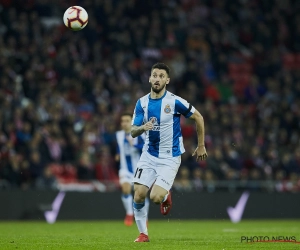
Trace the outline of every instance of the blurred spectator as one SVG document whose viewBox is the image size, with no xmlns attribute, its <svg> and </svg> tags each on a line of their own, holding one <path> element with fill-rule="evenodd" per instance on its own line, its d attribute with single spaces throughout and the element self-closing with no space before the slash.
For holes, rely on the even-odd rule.
<svg viewBox="0 0 300 250">
<path fill-rule="evenodd" d="M 101 149 L 99 157 L 95 166 L 96 175 L 96 179 L 106 182 L 108 181 L 112 181 L 116 183 L 118 183 L 119 177 L 118 179 L 118 175 L 116 169 L 114 169 L 114 165 L 113 158 L 110 153 L 109 147 L 106 146 Z"/>
<path fill-rule="evenodd" d="M 199 192 L 203 190 L 203 173 L 201 169 L 200 168 L 196 168 L 195 170 L 194 168 L 192 180 L 194 188 L 197 192 Z"/>
<path fill-rule="evenodd" d="M 77 172 L 79 181 L 80 180 L 90 180 L 95 179 L 94 168 L 94 163 L 92 157 L 87 151 L 83 151 L 79 157 L 79 163 L 77 167 Z"/>
<path fill-rule="evenodd" d="M 226 163 L 224 159 L 223 154 L 220 148 L 216 148 L 209 152 L 210 157 L 206 160 L 207 164 L 207 168 L 212 171 L 215 176 L 219 179 L 222 179 L 224 176 L 222 169 L 224 169 Z"/>
<path fill-rule="evenodd" d="M 56 179 L 52 172 L 50 167 L 48 165 L 44 170 L 42 175 L 37 178 L 35 182 L 35 186 L 37 189 L 52 190 L 57 190 L 58 188 L 58 184 Z"/>
<path fill-rule="evenodd" d="M 44 164 L 42 162 L 40 154 L 38 151 L 33 151 L 30 156 L 30 170 L 32 178 L 35 179 L 42 175 L 42 174 L 44 170 Z"/>
<path fill-rule="evenodd" d="M 184 191 L 184 192 L 193 190 L 193 187 L 192 182 L 190 176 L 190 172 L 188 168 L 184 166 L 181 166 L 179 169 L 178 178 L 177 176 L 175 183 L 174 181 L 173 187 L 178 191 Z"/>
<path fill-rule="evenodd" d="M 216 187 L 215 177 L 212 171 L 208 169 L 207 169 L 204 174 L 204 178 L 207 191 L 210 192 L 210 193 L 215 191 Z"/>
<path fill-rule="evenodd" d="M 30 165 L 29 161 L 25 160 L 22 160 L 20 167 L 21 181 L 20 187 L 24 190 L 29 189 L 32 187 L 32 173 L 30 169 Z"/>
</svg>

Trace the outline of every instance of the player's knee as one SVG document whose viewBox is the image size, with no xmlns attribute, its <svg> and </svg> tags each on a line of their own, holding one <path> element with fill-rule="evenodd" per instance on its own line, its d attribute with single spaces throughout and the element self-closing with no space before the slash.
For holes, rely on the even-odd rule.
<svg viewBox="0 0 300 250">
<path fill-rule="evenodd" d="M 151 201 L 157 204 L 160 204 L 162 201 L 164 197 L 163 195 L 157 194 L 150 194 L 150 197 Z"/>
<path fill-rule="evenodd" d="M 146 198 L 146 194 L 143 194 L 145 193 L 138 190 L 136 190 L 134 194 L 134 201 L 138 203 L 140 203 L 144 202 L 145 198 Z"/>
</svg>

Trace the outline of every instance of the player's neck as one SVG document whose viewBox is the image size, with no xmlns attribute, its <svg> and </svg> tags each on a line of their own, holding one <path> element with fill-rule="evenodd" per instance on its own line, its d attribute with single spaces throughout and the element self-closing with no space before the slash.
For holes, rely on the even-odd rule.
<svg viewBox="0 0 300 250">
<path fill-rule="evenodd" d="M 130 134 L 131 132 L 131 130 L 124 130 L 125 134 Z"/>
<path fill-rule="evenodd" d="M 165 93 L 166 92 L 166 88 L 162 89 L 159 93 L 154 92 L 151 88 L 150 97 L 152 99 L 158 99 L 162 97 Z"/>
</svg>

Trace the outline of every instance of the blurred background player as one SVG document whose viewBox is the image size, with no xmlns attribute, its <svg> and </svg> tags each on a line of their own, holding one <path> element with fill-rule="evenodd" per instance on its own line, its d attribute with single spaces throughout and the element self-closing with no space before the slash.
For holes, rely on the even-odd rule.
<svg viewBox="0 0 300 250">
<path fill-rule="evenodd" d="M 143 152 L 137 165 L 137 169 L 134 176 L 134 200 L 133 204 L 135 219 L 140 235 L 134 242 L 148 242 L 147 215 L 147 210 L 145 206 L 145 199 L 151 186 L 150 199 L 155 203 L 160 205 L 161 213 L 164 215 L 168 214 L 172 206 L 171 194 L 170 189 L 172 186 L 181 163 L 181 156 L 185 151 L 181 132 L 180 121 L 180 116 L 182 115 L 195 121 L 197 134 L 197 140 L 198 144 L 193 154 L 196 155 L 196 160 L 205 160 L 207 156 L 204 140 L 204 121 L 202 115 L 190 104 L 185 100 L 166 90 L 166 85 L 170 83 L 169 71 L 169 67 L 163 63 L 157 63 L 152 66 L 149 81 L 151 85 L 151 92 L 138 100 L 134 112 L 134 117 L 132 122 L 131 135 L 135 138 L 146 132 L 146 140 Z"/>
<path fill-rule="evenodd" d="M 117 153 L 115 157 L 115 160 L 120 163 L 119 174 L 119 181 L 121 186 L 122 192 L 121 200 L 122 200 L 126 212 L 126 216 L 123 223 L 127 226 L 131 226 L 133 223 L 133 209 L 132 186 L 132 182 L 137 163 L 140 157 L 144 143 L 144 137 L 145 136 L 141 135 L 133 139 L 130 133 L 131 127 L 132 115 L 128 113 L 124 113 L 121 117 L 121 130 L 116 132 L 117 149 Z M 149 207 L 149 203 L 148 200 L 146 206 Z"/>
</svg>

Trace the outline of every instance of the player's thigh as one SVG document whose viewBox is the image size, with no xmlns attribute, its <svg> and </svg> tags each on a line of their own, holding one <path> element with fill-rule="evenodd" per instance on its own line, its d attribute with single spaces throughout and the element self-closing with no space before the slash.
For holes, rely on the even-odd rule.
<svg viewBox="0 0 300 250">
<path fill-rule="evenodd" d="M 155 182 L 155 185 L 157 185 L 168 191 L 170 190 L 174 182 L 174 180 L 176 176 L 181 163 L 181 156 L 177 156 L 179 157 L 175 157 L 164 159 L 159 159 L 157 166 L 157 178 Z"/>
<path fill-rule="evenodd" d="M 156 173 L 155 166 L 151 160 L 151 159 L 148 158 L 146 154 L 143 153 L 137 165 L 137 167 L 134 175 L 133 182 L 134 183 L 140 184 L 145 186 L 149 188 L 148 189 L 152 186 L 156 178 Z"/>
</svg>

